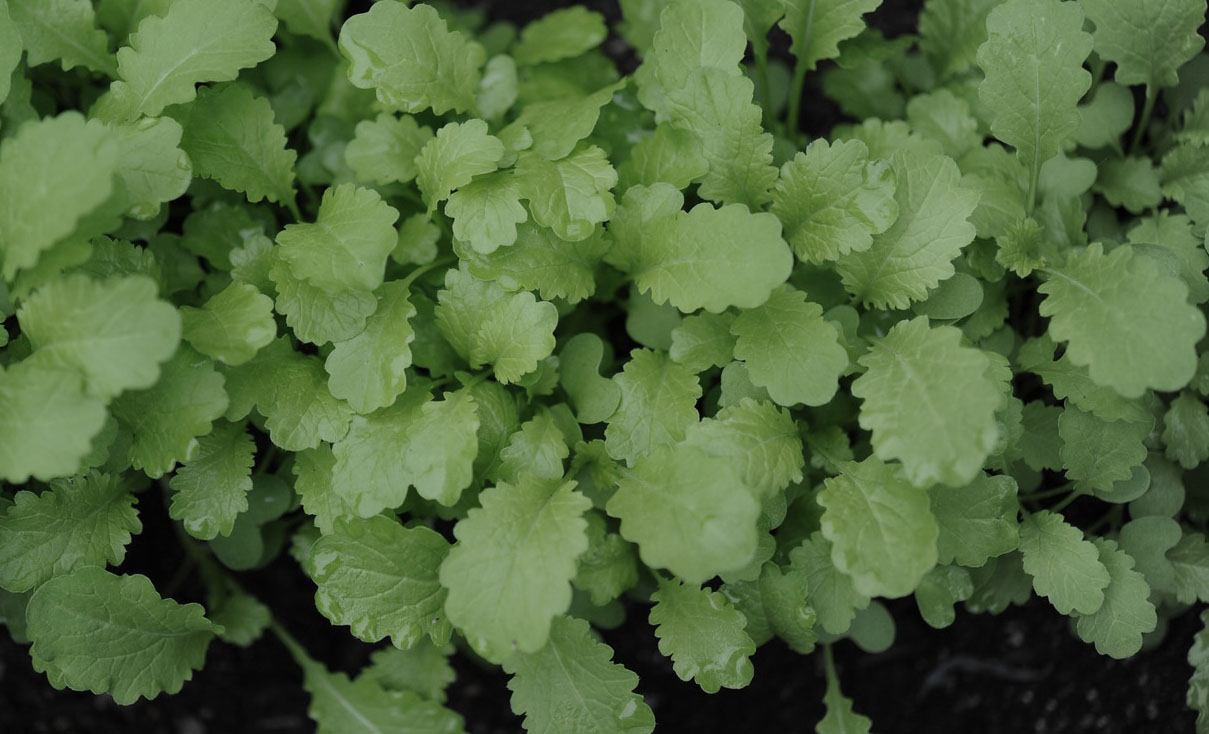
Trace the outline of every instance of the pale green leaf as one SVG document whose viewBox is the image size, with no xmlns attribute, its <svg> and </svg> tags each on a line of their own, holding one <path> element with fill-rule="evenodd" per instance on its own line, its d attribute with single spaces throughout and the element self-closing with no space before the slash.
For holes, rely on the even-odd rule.
<svg viewBox="0 0 1209 734">
<path fill-rule="evenodd" d="M 355 136 L 344 149 L 344 160 L 360 181 L 379 184 L 394 182 L 407 183 L 417 176 L 416 158 L 425 145 L 434 136 L 430 127 L 420 125 L 409 114 L 400 117 L 387 113 L 380 113 L 375 119 L 358 121 L 355 130 Z"/>
<path fill-rule="evenodd" d="M 273 316 L 273 301 L 250 284 L 234 282 L 198 308 L 182 306 L 180 312 L 183 339 L 201 353 L 229 365 L 238 365 L 252 359 L 259 350 L 269 344 L 276 336 L 277 326 Z"/>
<path fill-rule="evenodd" d="M 254 462 L 255 445 L 251 436 L 240 423 L 217 423 L 212 431 L 199 439 L 197 453 L 179 468 L 169 482 L 173 491 L 169 513 L 172 518 L 180 521 L 190 535 L 205 540 L 211 540 L 220 535 L 231 535 L 237 517 L 248 508 L 248 493 L 252 488 L 251 472 Z"/>
<path fill-rule="evenodd" d="M 405 394 L 390 407 L 368 416 L 353 416 L 347 435 L 335 442 L 334 451 L 336 459 L 332 479 L 333 487 L 360 517 L 368 517 L 402 504 L 413 485 L 420 496 L 448 505 L 454 505 L 473 477 L 472 466 L 479 447 L 475 434 L 479 427 L 475 400 L 464 392 L 453 393 L 438 401 L 429 400 L 426 390 L 414 390 Z"/>
<path fill-rule="evenodd" d="M 58 60 L 65 71 L 78 65 L 112 77 L 117 73 L 117 64 L 108 49 L 108 39 L 105 32 L 96 27 L 93 4 L 87 0 L 8 0 L 8 9 L 26 53 L 26 62 L 30 67 Z"/>
<path fill-rule="evenodd" d="M 134 507 L 135 497 L 120 477 L 93 472 L 86 475 L 51 481 L 50 488 L 39 494 L 24 490 L 15 494 L 14 503 L 0 518 L 0 586 L 11 592 L 27 592 L 54 577 L 68 573 L 83 566 L 100 566 L 122 563 L 132 535 L 141 532 L 142 526 Z"/>
<path fill-rule="evenodd" d="M 84 377 L 89 393 L 107 400 L 126 390 L 151 388 L 160 374 L 160 367 L 175 351 L 181 335 L 181 319 L 170 304 L 157 298 L 158 290 L 155 282 L 143 275 L 95 281 L 83 275 L 71 275 L 50 281 L 24 302 L 17 314 L 23 333 L 46 364 L 74 369 Z"/>
<path fill-rule="evenodd" d="M 480 508 L 473 509 L 453 528 L 457 542 L 440 568 L 440 580 L 449 591 L 445 607 L 449 620 L 461 631 L 477 652 L 490 660 L 503 661 L 515 652 L 537 653 L 548 643 L 552 620 L 567 610 L 571 602 L 571 580 L 575 575 L 575 559 L 587 549 L 586 523 L 582 516 L 592 503 L 575 489 L 575 483 L 524 475 L 514 484 L 501 483 L 479 494 Z"/>
<path fill-rule="evenodd" d="M 330 393 L 338 399 L 346 400 L 355 412 L 365 414 L 390 405 L 407 387 L 407 369 L 412 363 L 411 344 L 416 337 L 410 321 L 417 311 L 408 299 L 408 284 L 396 281 L 383 284 L 377 308 L 361 333 L 349 340 L 336 343 L 324 362 Z"/>
<path fill-rule="evenodd" d="M 591 629 L 585 621 L 562 616 L 553 619 L 547 644 L 534 654 L 515 654 L 505 661 L 504 668 L 512 677 L 508 684 L 513 712 L 524 717 L 524 727 L 529 734 L 650 734 L 655 728 L 654 715 L 641 696 L 633 691 L 639 682 L 637 676 L 619 664 L 612 662 L 612 650 L 593 636 Z"/>
<path fill-rule="evenodd" d="M 526 25 L 512 53 L 518 64 L 533 65 L 557 61 L 578 56 L 599 45 L 607 36 L 604 16 L 581 6 L 575 6 L 554 11 Z"/>
<path fill-rule="evenodd" d="M 613 381 L 620 390 L 620 401 L 616 411 L 609 419 L 605 434 L 605 442 L 609 455 L 631 466 L 642 456 L 656 449 L 683 440 L 688 427 L 699 419 L 695 403 L 702 393 L 696 374 L 672 361 L 664 353 L 635 349 L 620 373 L 614 375 Z"/>
<path fill-rule="evenodd" d="M 1099 559 L 1109 573 L 1110 581 L 1104 592 L 1104 603 L 1094 614 L 1079 617 L 1076 626 L 1079 636 L 1085 641 L 1094 643 L 1098 652 L 1119 659 L 1130 657 L 1142 649 L 1143 635 L 1154 631 L 1157 624 L 1155 608 L 1148 598 L 1151 591 L 1142 575 L 1134 569 L 1134 559 L 1118 547 L 1113 540 L 1095 538 L 1093 542 L 1099 553 Z"/>
<path fill-rule="evenodd" d="M 820 525 L 823 534 L 832 545 L 831 557 L 837 569 L 851 577 L 854 588 L 863 595 L 895 598 L 910 594 L 922 578 L 937 562 L 938 523 L 931 511 L 927 492 L 912 485 L 898 476 L 896 467 L 871 458 L 859 463 L 847 462 L 840 464 L 841 476 L 827 479 L 817 498 L 823 509 Z"/>
<path fill-rule="evenodd" d="M 972 481 L 1001 436 L 994 416 L 1004 401 L 1006 387 L 992 372 L 993 363 L 983 351 L 962 345 L 962 331 L 952 326 L 930 327 L 926 316 L 897 323 L 859 362 L 868 370 L 852 384 L 852 394 L 863 400 L 859 416 L 861 427 L 871 431 L 875 455 L 884 460 L 900 459 L 907 478 L 919 487 L 938 482 L 960 486 Z"/>
<path fill-rule="evenodd" d="M 297 223 L 288 225 L 277 237 L 279 258 L 285 263 L 296 278 L 328 291 L 338 291 L 344 289 L 368 291 L 376 289 L 382 282 L 387 258 L 398 242 L 397 231 L 393 228 L 399 214 L 374 191 L 345 184 L 325 190 L 315 223 Z"/>
<path fill-rule="evenodd" d="M 743 614 L 735 609 L 721 593 L 693 585 L 687 585 L 676 579 L 659 578 L 659 589 L 650 596 L 654 604 L 650 613 L 650 623 L 654 625 L 660 652 L 673 660 L 674 671 L 682 681 L 694 680 L 706 693 L 714 693 L 723 687 L 735 689 L 747 687 L 755 671 L 749 658 L 756 652 L 756 645 L 745 631 L 746 621 Z"/>
<path fill-rule="evenodd" d="M 705 453 L 695 446 L 680 444 L 659 448 L 637 460 L 632 469 L 622 470 L 617 490 L 607 504 L 607 513 L 621 520 L 620 530 L 622 537 L 638 545 L 640 556 L 648 566 L 667 569 L 690 583 L 701 583 L 720 573 L 737 570 L 746 566 L 755 553 L 757 542 L 757 520 L 761 508 L 732 460 Z"/>
<path fill-rule="evenodd" d="M 1192 380 L 1196 367 L 1195 343 L 1205 334 L 1205 319 L 1198 309 L 1187 303 L 1187 289 L 1179 278 L 1162 272 L 1150 258 L 1137 256 L 1129 246 L 1118 247 L 1106 253 L 1098 242 L 1070 252 L 1061 266 L 1048 271 L 1051 278 L 1037 288 L 1048 297 L 1039 306 L 1040 315 L 1050 318 L 1049 334 L 1055 341 L 1068 342 L 1066 356 L 1075 365 L 1087 367 L 1092 380 L 1130 398 L 1140 397 L 1146 389 L 1177 390 Z"/>
<path fill-rule="evenodd" d="M 31 476 L 44 481 L 77 473 L 92 448 L 92 441 L 107 421 L 104 401 L 85 393 L 82 377 L 75 371 L 46 366 L 37 358 L 11 364 L 0 376 L 0 477 L 15 484 L 25 483 Z"/>
<path fill-rule="evenodd" d="M 1084 538 L 1082 531 L 1066 522 L 1061 515 L 1044 510 L 1025 515 L 1021 529 L 1020 542 L 1024 570 L 1032 577 L 1034 590 L 1039 595 L 1047 598 L 1061 614 L 1095 614 L 1106 600 L 1104 591 L 1112 579 L 1105 565 L 1100 561 L 1098 547 Z"/>
<path fill-rule="evenodd" d="M 225 188 L 246 194 L 249 201 L 255 203 L 264 199 L 290 207 L 294 205 L 294 167 L 298 153 L 288 148 L 284 128 L 275 122 L 273 109 L 267 98 L 256 96 L 248 86 L 239 83 L 200 89 L 197 97 L 179 117 L 184 129 L 181 145 L 192 161 L 196 175 L 213 179 Z"/>
<path fill-rule="evenodd" d="M 431 214 L 439 202 L 449 198 L 451 192 L 470 184 L 474 177 L 495 171 L 505 152 L 504 144 L 498 138 L 488 133 L 488 125 L 482 120 L 473 119 L 462 123 L 451 122 L 438 129 L 434 137 L 427 140 L 416 157 L 417 184 Z"/>
<path fill-rule="evenodd" d="M 162 17 L 152 15 L 143 21 L 117 54 L 119 80 L 111 85 L 108 102 L 103 98 L 101 104 L 106 118 L 129 120 L 144 116 L 157 116 L 166 106 L 192 101 L 196 95 L 195 85 L 202 82 L 221 82 L 235 79 L 240 70 L 254 66 L 272 56 L 276 49 L 271 39 L 277 27 L 277 20 L 266 5 L 255 0 L 176 0 Z"/>
<path fill-rule="evenodd" d="M 830 144 L 819 139 L 782 166 L 777 184 L 773 189 L 771 211 L 783 222 L 787 240 L 800 260 L 817 263 L 835 259 L 849 252 L 868 250 L 873 244 L 872 236 L 886 231 L 898 217 L 899 205 L 895 198 L 895 173 L 886 162 L 870 159 L 867 147 L 860 140 L 840 141 Z"/>
<path fill-rule="evenodd" d="M 591 236 L 599 224 L 610 218 L 615 208 L 615 201 L 610 191 L 618 179 L 603 150 L 595 146 L 587 146 L 577 150 L 565 158 L 555 161 L 548 161 L 531 154 L 522 155 L 516 165 L 516 181 L 522 198 L 528 201 L 533 220 L 540 225 L 551 228 L 561 238 L 569 242 L 581 241 Z"/>
<path fill-rule="evenodd" d="M 424 526 L 405 528 L 394 519 L 380 515 L 369 518 L 338 522 L 312 545 L 307 571 L 317 585 L 315 603 L 318 610 L 334 624 L 350 626 L 353 636 L 367 642 L 376 642 L 388 636 L 396 647 L 411 648 L 427 633 L 437 645 L 448 642 L 452 629 L 443 612 L 446 594 L 438 580 L 438 568 L 448 552 L 448 543 L 436 532 Z"/>
<path fill-rule="evenodd" d="M 357 88 L 375 90 L 379 102 L 387 108 L 414 114 L 431 107 L 435 115 L 441 115 L 450 110 L 460 113 L 473 108 L 481 68 L 486 60 L 486 53 L 482 46 L 456 31 L 449 31 L 445 22 L 433 7 L 422 3 L 411 9 L 397 0 L 375 3 L 368 12 L 355 15 L 345 21 L 339 35 L 339 48 L 350 63 L 348 70 L 349 81 Z"/>
<path fill-rule="evenodd" d="M 766 389 L 776 403 L 789 407 L 799 404 L 815 406 L 829 402 L 838 388 L 838 380 L 848 367 L 848 356 L 835 326 L 823 318 L 823 307 L 806 299 L 805 293 L 789 288 L 777 288 L 763 305 L 742 312 L 731 325 L 731 331 L 736 337 L 734 357 L 744 362 L 753 383 Z"/>
<path fill-rule="evenodd" d="M 922 155 L 906 151 L 894 153 L 890 160 L 896 182 L 895 198 L 899 216 L 887 230 L 874 236 L 871 247 L 841 256 L 836 265 L 846 289 L 864 304 L 880 308 L 904 308 L 914 301 L 925 300 L 928 292 L 956 272 L 952 262 L 975 237 L 975 228 L 970 219 L 979 200 L 979 193 L 962 183 L 960 171 L 952 159 L 942 155 Z"/>
<path fill-rule="evenodd" d="M 1019 545 L 1017 485 L 1011 476 L 980 473 L 969 485 L 960 487 L 933 486 L 928 491 L 932 511 L 939 528 L 937 546 L 939 563 L 955 563 L 968 567 L 981 567 L 990 559 L 1013 550 Z"/>
<path fill-rule="evenodd" d="M 162 693 L 176 693 L 203 663 L 207 647 L 219 628 L 203 616 L 204 609 L 198 604 L 181 605 L 170 599 L 161 599 L 147 576 L 116 576 L 96 566 L 87 566 L 43 584 L 31 598 L 27 612 L 29 639 L 34 643 L 30 651 L 36 671 L 45 672 L 54 687 L 110 694 L 118 704 L 129 705 L 141 698 L 153 698 Z"/>
<path fill-rule="evenodd" d="M 1197 31 L 1205 20 L 1205 3 L 1201 0 L 1080 0 L 1080 4 L 1094 27 L 1094 49 L 1101 59 L 1116 64 L 1115 80 L 1124 86 L 1145 84 L 1154 92 L 1160 87 L 1175 87 L 1179 82 L 1178 69 L 1199 53 L 1206 43 Z"/>
</svg>

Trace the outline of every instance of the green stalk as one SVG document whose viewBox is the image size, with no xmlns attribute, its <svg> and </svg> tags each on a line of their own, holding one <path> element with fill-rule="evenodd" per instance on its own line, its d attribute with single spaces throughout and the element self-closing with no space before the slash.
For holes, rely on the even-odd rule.
<svg viewBox="0 0 1209 734">
<path fill-rule="evenodd" d="M 753 54 L 756 71 L 756 77 L 755 82 L 758 88 L 759 97 L 762 102 L 765 122 L 774 120 L 770 96 L 770 81 L 768 72 L 767 53 L 762 49 L 757 49 L 753 43 Z"/>
<path fill-rule="evenodd" d="M 1141 118 L 1134 132 L 1127 154 L 1133 153 L 1140 145 L 1143 135 L 1147 129 L 1151 118 L 1157 97 L 1157 89 L 1152 85 L 1148 84 L 1146 90 L 1146 97 Z"/>
<path fill-rule="evenodd" d="M 1059 513 L 1068 506 L 1084 494 L 1076 490 L 1071 492 L 1070 495 L 1055 505 L 1047 509 L 1051 512 L 1055 513 Z"/>
<path fill-rule="evenodd" d="M 795 62 L 786 126 L 786 133 L 788 137 L 796 140 L 799 133 L 799 126 L 801 102 L 804 92 L 804 85 L 808 70 L 805 63 L 799 58 Z"/>
<path fill-rule="evenodd" d="M 458 259 L 455 257 L 447 257 L 435 260 L 428 264 L 419 267 L 415 269 L 402 279 L 401 283 L 405 289 L 409 289 L 413 282 L 423 275 L 439 267 L 447 267 L 456 263 Z"/>
</svg>

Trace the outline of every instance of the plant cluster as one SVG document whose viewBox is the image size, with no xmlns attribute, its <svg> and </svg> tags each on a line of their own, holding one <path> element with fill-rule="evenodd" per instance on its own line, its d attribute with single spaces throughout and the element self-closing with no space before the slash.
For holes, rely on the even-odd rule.
<svg viewBox="0 0 1209 734">
<path fill-rule="evenodd" d="M 884 600 L 912 596 L 928 625 L 951 625 L 958 607 L 991 615 L 1040 595 L 1103 655 L 1125 658 L 1161 638 L 1165 621 L 1209 599 L 1209 352 L 1203 351 L 1209 295 L 1209 56 L 1201 55 L 1205 0 L 926 0 L 916 35 L 887 38 L 864 22 L 881 0 L 621 0 L 620 36 L 641 62 L 629 76 L 600 48 L 611 32 L 600 13 L 568 6 L 518 28 L 448 4 L 381 0 L 357 11 L 326 0 L 0 0 L 0 480 L 0 616 L 53 686 L 110 694 L 120 705 L 180 690 L 215 641 L 246 646 L 271 629 L 300 664 L 320 732 L 457 732 L 463 719 L 443 704 L 454 651 L 502 666 L 529 733 L 651 732 L 656 724 L 639 682 L 594 632 L 641 612 L 679 677 L 709 692 L 748 685 L 755 649 L 775 638 L 804 655 L 820 649 L 828 681 L 819 733 L 870 731 L 841 690 L 830 647 L 842 638 L 878 650 L 894 637 Z M 367 644 L 388 640 L 357 677 L 328 671 L 240 583 L 240 574 L 289 552 L 314 583 L 317 610 Z M 115 573 L 142 527 L 138 495 L 159 492 L 206 589 L 205 605 L 166 597 L 145 575 Z M 803 88 L 811 75 L 850 120 L 817 140 L 801 135 Z M 1192 647 L 1188 700 L 1209 732 L 1209 632 Z M 769 52 L 773 28 L 792 56 Z"/>
</svg>

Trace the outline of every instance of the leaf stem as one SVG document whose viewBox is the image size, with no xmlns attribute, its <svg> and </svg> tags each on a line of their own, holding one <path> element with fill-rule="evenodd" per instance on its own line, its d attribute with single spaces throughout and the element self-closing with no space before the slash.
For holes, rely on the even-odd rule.
<svg viewBox="0 0 1209 734">
<path fill-rule="evenodd" d="M 795 62 L 789 102 L 788 114 L 786 121 L 786 136 L 796 141 L 799 134 L 799 127 L 801 103 L 804 93 L 804 86 L 808 69 L 802 58 L 797 58 Z"/>
<path fill-rule="evenodd" d="M 296 201 L 296 196 L 291 195 L 291 197 L 285 200 L 285 205 L 293 217 L 296 223 L 301 223 L 303 220 L 302 215 Z"/>
<path fill-rule="evenodd" d="M 767 53 L 756 49 L 753 43 L 753 56 L 756 69 L 755 81 L 758 95 L 763 107 L 765 120 L 771 122 L 774 118 L 774 111 L 771 105 L 771 93 L 767 59 Z"/>
<path fill-rule="evenodd" d="M 1129 147 L 1127 150 L 1127 155 L 1133 153 L 1138 148 L 1147 129 L 1152 115 L 1157 98 L 1157 91 L 1153 85 L 1148 84 L 1146 88 L 1146 96 L 1141 117 L 1135 130 Z"/>
<path fill-rule="evenodd" d="M 425 274 L 439 267 L 446 267 L 452 265 L 459 260 L 455 255 L 450 257 L 441 258 L 413 270 L 404 277 L 400 282 L 405 289 L 409 289 L 414 281 Z"/>
<path fill-rule="evenodd" d="M 1074 490 L 1065 498 L 1052 507 L 1047 508 L 1050 512 L 1059 513 L 1068 506 L 1080 497 L 1085 495 L 1084 493 L 1077 490 Z"/>
</svg>

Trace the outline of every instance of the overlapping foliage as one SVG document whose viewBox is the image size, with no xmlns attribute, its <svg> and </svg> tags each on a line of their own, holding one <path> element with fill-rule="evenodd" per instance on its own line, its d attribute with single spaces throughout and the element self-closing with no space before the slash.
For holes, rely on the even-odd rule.
<svg viewBox="0 0 1209 734">
<path fill-rule="evenodd" d="M 1205 0 L 926 0 L 916 35 L 888 39 L 864 22 L 879 0 L 621 0 L 618 32 L 642 62 L 626 77 L 600 47 L 611 32 L 601 14 L 568 6 L 519 29 L 471 9 L 387 0 L 348 10 L 342 0 L 0 0 L 0 431 L 0 615 L 53 686 L 108 693 L 121 704 L 181 689 L 215 640 L 246 646 L 270 627 L 301 665 L 320 732 L 455 732 L 463 721 L 443 704 L 455 649 L 502 666 L 528 732 L 651 732 L 655 721 L 638 681 L 594 631 L 642 613 L 678 676 L 708 692 L 751 682 L 755 649 L 776 637 L 803 655 L 821 646 L 828 681 L 819 733 L 870 731 L 841 690 L 829 646 L 846 637 L 867 648 L 894 635 L 884 600 L 913 596 L 928 625 L 951 625 L 956 607 L 993 614 L 1040 595 L 1104 656 L 1127 657 L 1162 637 L 1163 621 L 1209 599 L 1209 355 L 1204 351 L 1209 183 L 1209 58 L 1201 53 Z M 366 643 L 390 640 L 356 678 L 327 671 L 240 584 L 240 574 L 289 552 L 314 583 L 318 612 Z M 205 605 L 178 602 L 121 564 L 146 522 L 173 522 L 207 589 Z M 803 86 L 811 74 L 849 119 L 821 139 L 801 135 Z M 1196 670 L 1187 699 L 1209 732 L 1209 640 L 1203 632 L 1188 656 Z M 146 492 L 164 493 L 171 519 L 139 516 Z M 773 25 L 789 36 L 789 57 L 770 48 Z"/>
</svg>

